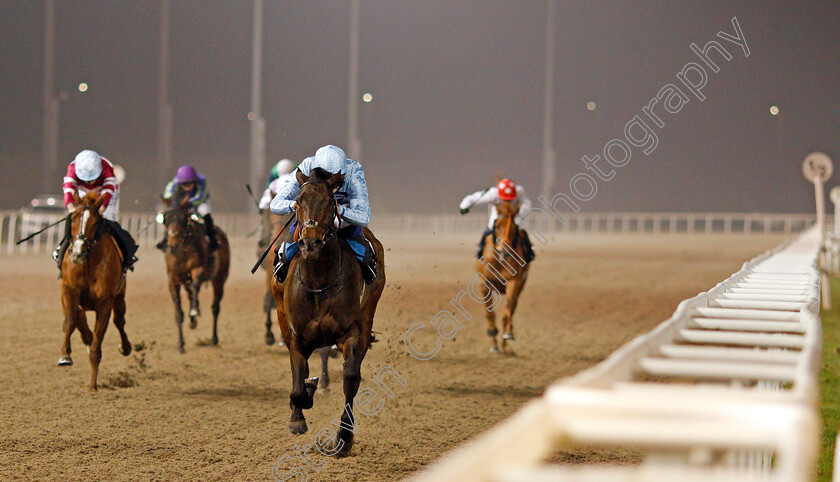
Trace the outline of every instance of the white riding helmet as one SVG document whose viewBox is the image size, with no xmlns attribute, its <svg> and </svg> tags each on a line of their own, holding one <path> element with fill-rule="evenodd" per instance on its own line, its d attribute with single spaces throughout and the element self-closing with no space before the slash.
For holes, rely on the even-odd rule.
<svg viewBox="0 0 840 482">
<path fill-rule="evenodd" d="M 295 163 L 288 158 L 284 158 L 277 163 L 276 168 L 277 174 L 280 176 L 291 173 L 296 167 Z"/>
<path fill-rule="evenodd" d="M 92 181 L 98 178 L 102 172 L 102 163 L 100 155 L 92 150 L 82 150 L 75 158 L 75 172 L 79 179 L 86 182 Z"/>
<path fill-rule="evenodd" d="M 332 145 L 320 147 L 316 152 L 312 162 L 312 168 L 319 167 L 333 174 L 340 172 L 345 167 L 347 158 L 345 152 L 339 147 Z"/>
</svg>

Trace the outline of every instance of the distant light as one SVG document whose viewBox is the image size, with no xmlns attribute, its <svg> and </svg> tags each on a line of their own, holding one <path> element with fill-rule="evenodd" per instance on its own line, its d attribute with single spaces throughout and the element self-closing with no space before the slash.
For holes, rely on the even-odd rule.
<svg viewBox="0 0 840 482">
<path fill-rule="evenodd" d="M 591 101 L 590 101 L 588 102 L 587 102 L 586 106 L 589 111 L 593 111 L 596 109 L 596 105 L 595 102 Z"/>
<path fill-rule="evenodd" d="M 83 82 L 79 84 L 78 88 L 79 92 L 86 92 L 88 89 L 88 84 L 87 84 Z"/>
<path fill-rule="evenodd" d="M 363 93 L 362 99 L 365 103 L 369 103 L 372 101 L 373 97 L 370 93 L 365 93 L 364 95 Z"/>
<path fill-rule="evenodd" d="M 51 197 L 47 199 L 46 202 L 49 206 L 51 206 L 55 205 L 56 202 L 54 198 Z"/>
<path fill-rule="evenodd" d="M 770 107 L 770 111 L 771 115 L 776 116 L 779 114 L 779 108 L 776 106 L 774 105 Z"/>
<path fill-rule="evenodd" d="M 256 114 L 253 112 L 249 112 L 247 115 L 247 119 L 250 121 L 252 121 L 256 120 Z"/>
</svg>

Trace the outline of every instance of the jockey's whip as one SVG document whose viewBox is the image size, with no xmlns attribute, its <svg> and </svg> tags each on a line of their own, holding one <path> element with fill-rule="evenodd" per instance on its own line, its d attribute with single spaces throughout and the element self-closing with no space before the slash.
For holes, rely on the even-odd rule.
<svg viewBox="0 0 840 482">
<path fill-rule="evenodd" d="M 259 209 L 259 202 L 258 202 L 256 197 L 253 192 L 251 187 L 250 184 L 246 184 L 246 188 L 251 198 L 254 202 L 258 209 Z"/>
<path fill-rule="evenodd" d="M 297 216 L 295 212 L 287 221 L 283 227 L 274 238 L 264 252 L 260 257 L 257 262 L 251 270 L 251 273 L 254 274 L 257 270 L 273 246 L 287 227 L 291 224 L 292 220 Z"/>
<path fill-rule="evenodd" d="M 69 219 L 70 215 L 69 213 L 68 215 L 51 224 L 36 232 L 31 234 L 25 238 L 22 239 L 16 242 L 16 245 L 20 245 L 20 244 L 29 240 L 47 230 Z"/>
</svg>

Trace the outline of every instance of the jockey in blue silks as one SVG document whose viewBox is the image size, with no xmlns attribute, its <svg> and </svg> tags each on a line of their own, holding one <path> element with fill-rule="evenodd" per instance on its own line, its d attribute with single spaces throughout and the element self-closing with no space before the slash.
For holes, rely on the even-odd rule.
<svg viewBox="0 0 840 482">
<path fill-rule="evenodd" d="M 312 169 L 320 168 L 332 174 L 340 173 L 344 174 L 344 183 L 334 195 L 339 206 L 340 224 L 338 234 L 353 250 L 362 267 L 362 274 L 366 284 L 370 284 L 376 275 L 375 257 L 369 242 L 364 238 L 361 228 L 369 225 L 371 214 L 365 177 L 362 167 L 357 161 L 347 158 L 345 153 L 341 148 L 331 145 L 318 148 L 314 156 L 304 159 L 296 169 L 306 176 L 310 176 Z M 300 190 L 296 175 L 288 175 L 270 204 L 270 209 L 274 214 L 283 215 L 290 213 L 296 206 L 295 200 Z M 288 272 L 289 261 L 299 250 L 297 243 L 281 243 L 275 263 L 275 276 L 280 282 L 284 281 Z M 295 223 L 293 230 L 297 228 Z"/>
</svg>

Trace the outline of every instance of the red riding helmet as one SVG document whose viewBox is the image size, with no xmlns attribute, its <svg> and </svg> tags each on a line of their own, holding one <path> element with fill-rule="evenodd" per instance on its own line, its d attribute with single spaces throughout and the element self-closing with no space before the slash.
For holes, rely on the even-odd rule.
<svg viewBox="0 0 840 482">
<path fill-rule="evenodd" d="M 516 188 L 516 184 L 509 179 L 506 178 L 499 181 L 497 186 L 498 190 L 499 198 L 503 200 L 508 201 L 516 199 L 517 195 Z"/>
</svg>

